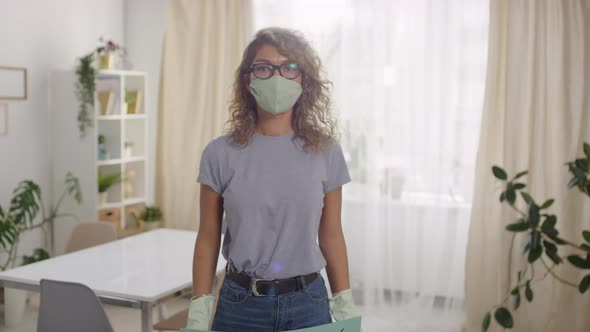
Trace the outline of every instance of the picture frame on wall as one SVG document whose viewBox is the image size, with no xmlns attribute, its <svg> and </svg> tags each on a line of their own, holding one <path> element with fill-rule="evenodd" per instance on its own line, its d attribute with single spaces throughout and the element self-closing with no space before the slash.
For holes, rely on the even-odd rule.
<svg viewBox="0 0 590 332">
<path fill-rule="evenodd" d="M 3 136 L 7 134 L 8 130 L 8 104 L 4 103 L 0 103 L 0 136 Z"/>
<path fill-rule="evenodd" d="M 26 100 L 28 96 L 27 69 L 23 67 L 16 67 L 0 66 L 0 100 Z"/>
</svg>

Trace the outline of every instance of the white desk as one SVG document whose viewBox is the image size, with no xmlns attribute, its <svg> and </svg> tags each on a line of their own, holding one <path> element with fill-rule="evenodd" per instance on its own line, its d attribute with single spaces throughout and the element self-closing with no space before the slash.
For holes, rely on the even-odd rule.
<svg viewBox="0 0 590 332">
<path fill-rule="evenodd" d="M 91 288 L 103 303 L 139 308 L 142 313 L 142 332 L 152 331 L 152 309 L 160 300 L 177 292 L 192 287 L 192 265 L 194 248 L 197 232 L 166 229 L 158 229 L 94 247 L 6 271 L 0 273 L 0 287 L 39 291 L 40 279 L 49 279 L 82 283 Z M 217 271 L 224 269 L 226 263 L 220 253 L 217 267 Z"/>
</svg>

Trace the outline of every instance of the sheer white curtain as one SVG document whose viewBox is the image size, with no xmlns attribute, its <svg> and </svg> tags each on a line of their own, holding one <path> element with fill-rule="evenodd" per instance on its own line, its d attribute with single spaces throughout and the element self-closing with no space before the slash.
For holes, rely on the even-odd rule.
<svg viewBox="0 0 590 332">
<path fill-rule="evenodd" d="M 314 44 L 325 64 L 328 78 L 334 83 L 334 102 L 342 137 L 341 141 L 353 180 L 343 191 L 343 224 L 348 248 L 352 286 L 356 301 L 362 306 L 364 331 L 459 331 L 464 318 L 463 298 L 465 253 L 472 196 L 474 166 L 483 97 L 487 48 L 488 2 L 483 0 L 317 1 L 286 1 L 258 0 L 254 2 L 255 27 L 278 26 L 294 28 L 303 32 Z"/>
<path fill-rule="evenodd" d="M 514 251 L 510 252 L 512 237 L 503 227 L 517 219 L 517 214 L 506 205 L 498 201 L 498 183 L 490 176 L 492 164 L 502 165 L 512 176 L 522 170 L 529 170 L 529 174 L 521 180 L 527 185 L 526 191 L 538 202 L 552 197 L 556 201 L 547 212 L 558 217 L 557 227 L 561 237 L 579 243 L 581 230 L 590 229 L 590 205 L 587 197 L 575 189 L 567 190 L 571 175 L 564 163 L 583 156 L 582 144 L 590 140 L 590 0 L 557 1 L 549 0 L 494 0 L 491 4 L 489 60 L 481 138 L 477 161 L 474 207 L 469 236 L 468 254 L 466 265 L 467 331 L 479 331 L 484 314 L 499 304 L 516 284 L 518 271 L 524 271 L 529 262 L 520 249 L 524 247 L 526 238 L 520 235 L 515 238 Z M 538 260 L 522 279 L 527 280 L 536 274 L 533 284 L 534 299 L 532 303 L 523 300 L 522 305 L 515 312 L 512 297 L 504 303 L 514 317 L 514 332 L 590 331 L 590 298 L 587 293 L 581 296 L 576 287 L 568 286 L 547 275 L 545 266 Z M 587 273 L 571 266 L 567 261 L 551 270 L 562 279 L 577 285 Z M 562 257 L 578 253 L 564 246 L 558 250 Z M 498 324 L 492 323 L 490 331 L 505 331 Z M 521 209 L 527 209 L 520 198 L 516 205 Z M 552 262 L 544 255 L 540 258 L 550 266 Z"/>
</svg>

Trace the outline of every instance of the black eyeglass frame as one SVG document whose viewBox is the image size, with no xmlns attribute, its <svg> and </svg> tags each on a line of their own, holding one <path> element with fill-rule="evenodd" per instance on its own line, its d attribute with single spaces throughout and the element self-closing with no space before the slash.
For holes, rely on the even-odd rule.
<svg viewBox="0 0 590 332">
<path fill-rule="evenodd" d="M 301 75 L 301 70 L 297 64 L 298 72 L 297 76 L 290 78 L 284 76 L 281 69 L 285 66 L 291 65 L 295 63 L 290 62 L 292 63 L 284 63 L 280 65 L 276 65 L 268 63 L 260 63 L 252 64 L 250 67 L 250 73 L 254 74 L 256 78 L 265 80 L 266 79 L 270 79 L 273 75 L 274 77 L 274 72 L 278 69 L 280 75 L 284 78 L 291 80 L 293 80 L 297 78 Z M 272 72 L 270 76 L 265 78 L 256 76 L 255 70 L 254 70 L 256 66 L 265 66 L 270 67 L 272 68 Z"/>
</svg>

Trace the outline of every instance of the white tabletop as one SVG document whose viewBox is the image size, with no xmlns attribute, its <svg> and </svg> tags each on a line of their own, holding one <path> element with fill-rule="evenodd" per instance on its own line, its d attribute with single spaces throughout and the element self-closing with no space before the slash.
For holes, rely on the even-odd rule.
<svg viewBox="0 0 590 332">
<path fill-rule="evenodd" d="M 192 286 L 192 265 L 194 248 L 197 232 L 167 229 L 158 229 L 76 252 L 56 257 L 36 263 L 16 268 L 0 273 L 0 280 L 32 285 L 39 285 L 41 279 L 49 279 L 82 283 L 94 290 L 97 295 L 116 297 L 147 302 L 153 302 L 176 291 Z M 225 267 L 225 259 L 220 255 L 218 261 L 217 272 Z"/>
</svg>

